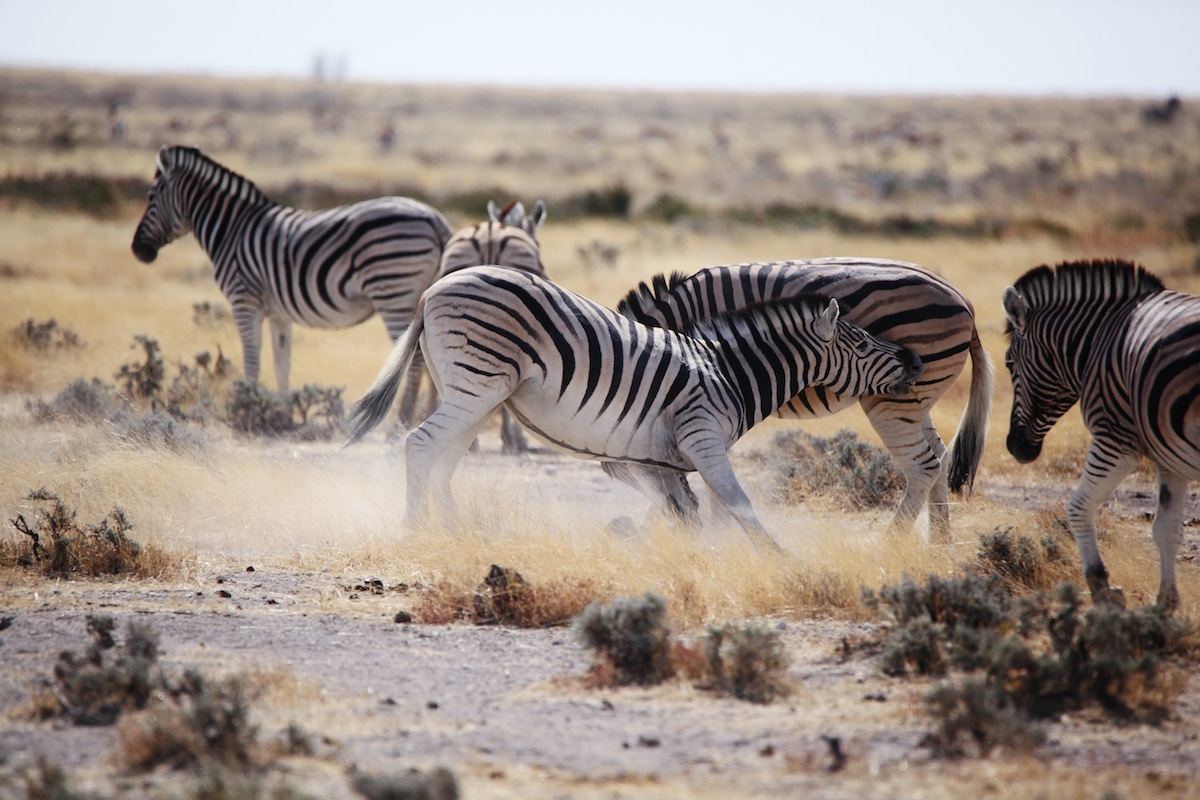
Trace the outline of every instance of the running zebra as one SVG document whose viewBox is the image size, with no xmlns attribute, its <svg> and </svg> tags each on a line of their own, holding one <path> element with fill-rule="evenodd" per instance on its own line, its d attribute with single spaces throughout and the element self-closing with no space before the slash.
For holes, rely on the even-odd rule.
<svg viewBox="0 0 1200 800">
<path fill-rule="evenodd" d="M 958 493 L 971 487 L 982 455 L 993 386 L 993 367 L 978 337 L 972 304 L 948 282 L 918 265 L 898 261 L 854 258 L 830 258 L 710 267 L 688 276 L 676 273 L 669 280 L 660 275 L 630 292 L 617 307 L 620 312 L 641 323 L 681 330 L 703 320 L 762 301 L 816 291 L 839 300 L 846 321 L 879 338 L 903 345 L 918 355 L 926 369 L 909 394 L 896 396 L 870 391 L 831 391 L 828 386 L 811 385 L 788 400 L 777 412 L 781 418 L 809 419 L 827 416 L 859 402 L 880 439 L 906 476 L 906 490 L 891 525 L 893 531 L 910 531 L 922 508 L 928 503 L 930 535 L 935 541 L 947 541 L 950 534 L 948 488 Z M 973 364 L 970 397 L 948 455 L 929 413 L 962 370 L 969 355 Z"/>
<path fill-rule="evenodd" d="M 1014 384 L 1008 449 L 1019 463 L 1037 460 L 1048 430 L 1077 401 L 1092 439 L 1080 480 L 1068 502 L 1068 524 L 1079 548 L 1084 573 L 1095 602 L 1125 605 L 1122 591 L 1108 585 L 1108 574 L 1097 547 L 1095 519 L 1098 509 L 1145 456 L 1157 466 L 1158 505 L 1151 531 L 1160 556 L 1159 607 L 1172 611 L 1179 603 L 1174 566 L 1181 539 L 1181 518 L 1190 480 L 1200 478 L 1200 297 L 1166 290 L 1159 279 L 1141 267 L 1124 261 L 1085 261 L 1033 268 L 1002 294 L 1009 342 L 1005 360 Z"/>
<path fill-rule="evenodd" d="M 356 325 L 378 312 L 393 342 L 409 326 L 418 298 L 434 278 L 451 231 L 444 217 L 431 207 L 409 198 L 387 197 L 320 211 L 293 210 L 270 200 L 252 182 L 192 148 L 162 147 L 157 158 L 155 180 L 149 191 L 147 207 L 135 233 L 131 249 L 139 260 L 151 264 L 162 247 L 191 230 L 213 263 L 216 282 L 230 303 L 243 346 L 245 379 L 258 381 L 263 319 L 269 321 L 278 390 L 287 391 L 290 368 L 293 322 L 316 328 L 341 328 Z"/>
<path fill-rule="evenodd" d="M 357 441 L 387 414 L 400 380 L 419 345 L 442 396 L 441 404 L 406 440 L 408 524 L 419 523 L 428 516 L 430 493 L 436 507 L 454 512 L 449 483 L 453 470 L 491 411 L 503 403 L 541 440 L 574 456 L 618 463 L 617 476 L 641 489 L 657 505 L 686 518 L 694 517 L 698 506 L 683 473 L 697 470 L 721 503 L 755 542 L 778 547 L 758 520 L 731 467 L 727 451 L 745 432 L 810 383 L 822 384 L 837 392 L 904 394 L 921 372 L 921 363 L 908 349 L 877 339 L 839 319 L 838 301 L 806 295 L 760 305 L 689 328 L 687 334 L 640 325 L 538 276 L 513 270 L 487 266 L 461 270 L 434 284 L 421 299 L 413 325 L 395 347 L 374 385 L 353 409 L 351 442 Z"/>
<path fill-rule="evenodd" d="M 454 234 L 443 251 L 437 278 L 472 266 L 491 265 L 505 266 L 548 277 L 540 258 L 540 248 L 536 235 L 546 216 L 546 207 L 542 200 L 536 201 L 532 214 L 526 215 L 523 205 L 514 199 L 500 211 L 491 200 L 487 205 L 489 220 L 466 227 Z M 527 451 L 527 441 L 521 426 L 503 406 L 501 412 L 501 452 L 508 454 L 519 454 Z"/>
</svg>

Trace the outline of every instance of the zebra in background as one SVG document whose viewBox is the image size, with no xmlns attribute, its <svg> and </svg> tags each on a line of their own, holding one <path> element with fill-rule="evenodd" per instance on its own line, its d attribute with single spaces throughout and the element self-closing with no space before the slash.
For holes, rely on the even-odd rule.
<svg viewBox="0 0 1200 800">
<path fill-rule="evenodd" d="M 489 219 L 459 230 L 447 243 L 442 254 L 437 278 L 468 267 L 486 265 L 508 266 L 546 277 L 546 271 L 541 261 L 537 231 L 545 220 L 546 208 L 542 200 L 536 201 L 532 214 L 526 215 L 522 204 L 514 199 L 499 212 L 493 202 L 489 201 L 488 208 Z"/>
<path fill-rule="evenodd" d="M 535 204 L 531 215 L 526 215 L 523 205 L 515 199 L 499 211 L 492 200 L 487 207 L 489 219 L 461 229 L 452 236 L 443 251 L 437 276 L 438 280 L 451 273 L 474 266 L 497 265 L 518 269 L 544 277 L 548 277 L 541 260 L 537 232 L 546 218 L 546 206 L 540 198 Z M 507 454 L 519 454 L 527 451 L 528 445 L 522 428 L 505 407 L 501 407 L 501 452 Z M 432 412 L 431 407 L 421 418 Z"/>
<path fill-rule="evenodd" d="M 452 231 L 444 217 L 430 206 L 408 198 L 386 197 L 320 211 L 295 210 L 272 201 L 250 181 L 193 148 L 174 146 L 161 148 L 145 212 L 135 232 L 131 250 L 140 261 L 152 263 L 163 246 L 191 231 L 212 261 L 216 282 L 230 303 L 243 347 L 245 379 L 258 381 L 263 318 L 269 322 L 278 390 L 288 390 L 293 323 L 318 328 L 341 328 L 357 325 L 378 312 L 393 342 L 409 327 L 419 296 L 431 284 Z M 416 395 L 406 399 L 401 414 L 410 414 Z"/>
<path fill-rule="evenodd" d="M 1108 572 L 1097 549 L 1095 513 L 1144 456 L 1157 466 L 1158 505 L 1151 531 L 1160 557 L 1159 607 L 1173 611 L 1179 602 L 1174 565 L 1182 534 L 1182 512 L 1190 480 L 1200 478 L 1200 297 L 1166 290 L 1160 280 L 1142 267 L 1123 261 L 1085 261 L 1033 268 L 1002 295 L 1009 342 L 1005 360 L 1014 386 L 1007 450 L 1022 464 L 1038 458 L 1047 433 L 1061 416 L 1078 401 L 1086 425 L 1093 437 L 1080 480 L 1068 502 L 1068 525 L 1076 541 L 1093 602 L 1125 605 L 1122 591 L 1108 584 Z"/>
<path fill-rule="evenodd" d="M 685 333 L 638 324 L 536 275 L 489 266 L 464 269 L 435 283 L 421 299 L 413 325 L 395 347 L 374 385 L 353 409 L 351 442 L 357 441 L 387 414 L 402 376 L 419 346 L 442 396 L 441 404 L 406 440 L 407 486 L 406 523 L 417 524 L 427 518 L 430 493 L 436 506 L 453 513 L 449 482 L 454 469 L 492 410 L 503 403 L 541 440 L 574 456 L 619 463 L 618 477 L 630 481 L 661 508 L 690 519 L 698 507 L 683 473 L 698 471 L 718 500 L 755 542 L 777 547 L 756 516 L 733 471 L 726 451 L 749 429 L 810 383 L 822 384 L 837 392 L 903 394 L 921 373 L 921 363 L 908 349 L 877 339 L 839 319 L 838 301 L 805 295 L 760 305 L 692 327 Z"/>
<path fill-rule="evenodd" d="M 934 541 L 947 541 L 950 537 L 948 488 L 958 493 L 972 486 L 982 454 L 994 380 L 992 364 L 980 342 L 970 301 L 948 282 L 920 266 L 900 261 L 854 258 L 830 258 L 809 260 L 714 266 L 688 276 L 677 273 L 668 279 L 660 275 L 632 290 L 618 305 L 619 312 L 641 323 L 682 330 L 695 323 L 757 302 L 817 291 L 840 301 L 846 321 L 877 337 L 903 345 L 918 355 L 925 366 L 924 375 L 908 395 L 894 396 L 870 391 L 832 391 L 828 386 L 808 386 L 781 405 L 777 413 L 782 418 L 811 419 L 834 414 L 857 402 L 906 477 L 906 489 L 891 526 L 893 531 L 910 531 L 922 508 L 928 503 L 930 535 Z M 948 452 L 929 413 L 963 368 L 969 355 L 973 364 L 969 401 Z"/>
</svg>

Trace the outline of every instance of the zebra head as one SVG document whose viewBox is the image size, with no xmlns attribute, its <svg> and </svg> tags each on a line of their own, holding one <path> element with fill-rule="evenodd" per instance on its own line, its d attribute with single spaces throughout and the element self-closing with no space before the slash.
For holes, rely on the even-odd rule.
<svg viewBox="0 0 1200 800">
<path fill-rule="evenodd" d="M 812 383 L 823 385 L 838 395 L 857 396 L 876 394 L 896 397 L 908 394 L 913 384 L 923 374 L 924 366 L 919 356 L 908 348 L 874 336 L 866 330 L 841 319 L 837 300 L 830 298 L 824 310 L 814 322 L 813 329 L 818 339 L 826 343 L 825 358 L 818 364 L 819 370 Z"/>
<path fill-rule="evenodd" d="M 516 200 L 512 200 L 503 209 L 497 210 L 494 200 L 489 202 L 487 208 L 490 221 L 521 228 L 537 242 L 537 231 L 545 220 L 546 214 L 546 207 L 544 201 L 540 199 L 535 203 L 531 214 L 525 215 L 523 204 Z"/>
<path fill-rule="evenodd" d="M 168 147 L 164 146 L 159 152 L 156 162 L 155 179 L 148 193 L 147 207 L 136 230 L 132 244 L 133 254 L 144 263 L 152 263 L 162 247 L 189 232 L 190 226 L 183 212 L 179 181 L 174 180 L 183 169 L 183 165 L 189 153 L 200 153 L 196 148 Z"/>
<path fill-rule="evenodd" d="M 1028 463 L 1038 459 L 1046 435 L 1057 421 L 1079 398 L 1079 391 L 1067 378 L 1068 372 L 1062 366 L 1057 347 L 1046 341 L 1046 333 L 1033 317 L 1028 299 L 1013 286 L 1005 290 L 1002 300 L 1007 320 L 1008 345 L 1005 360 L 1013 385 L 1013 396 L 1007 448 L 1019 463 Z"/>
</svg>

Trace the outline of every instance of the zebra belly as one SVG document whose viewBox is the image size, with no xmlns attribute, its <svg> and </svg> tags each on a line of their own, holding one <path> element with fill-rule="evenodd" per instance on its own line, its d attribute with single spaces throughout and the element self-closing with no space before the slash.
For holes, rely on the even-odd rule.
<svg viewBox="0 0 1200 800">
<path fill-rule="evenodd" d="M 598 418 L 584 410 L 577 413 L 571 404 L 558 401 L 556 394 L 527 381 L 506 403 L 510 410 L 531 433 L 554 449 L 582 458 L 642 463 L 689 471 L 693 469 L 692 465 L 681 457 L 674 443 L 674 434 L 664 416 L 645 420 L 639 426 L 629 417 L 619 423 L 614 422 L 619 409 Z"/>
</svg>

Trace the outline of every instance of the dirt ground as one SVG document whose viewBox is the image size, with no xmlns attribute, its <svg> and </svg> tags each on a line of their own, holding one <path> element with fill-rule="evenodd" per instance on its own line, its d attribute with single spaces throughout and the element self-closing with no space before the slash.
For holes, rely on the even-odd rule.
<svg viewBox="0 0 1200 800">
<path fill-rule="evenodd" d="M 129 621 L 147 622 L 161 635 L 161 662 L 168 671 L 196 667 L 209 674 L 250 674 L 263 691 L 252 707 L 264 741 L 295 722 L 318 743 L 313 756 L 278 758 L 263 779 L 265 786 L 286 785 L 308 797 L 355 797 L 348 780 L 352 770 L 389 775 L 446 765 L 456 772 L 464 798 L 821 797 L 1093 797 L 1200 797 L 1200 687 L 1190 686 L 1179 699 L 1171 718 L 1159 724 L 1116 724 L 1100 715 L 1067 716 L 1048 725 L 1047 742 L 1030 757 L 996 751 L 988 759 L 934 760 L 921 740 L 932 727 L 922 700 L 933 682 L 885 677 L 863 643 L 875 637 L 876 625 L 826 618 L 773 622 L 791 657 L 792 696 L 769 705 L 755 705 L 674 682 L 655 688 L 591 689 L 582 682 L 592 658 L 571 627 L 525 630 L 491 626 L 406 624 L 394 621 L 414 600 L 391 576 L 273 567 L 269 557 L 254 564 L 205 556 L 195 572 L 178 584 L 20 581 L 2 587 L 10 625 L 0 633 L 0 798 L 25 797 L 21 776 L 42 755 L 66 770 L 73 788 L 119 797 L 179 797 L 188 776 L 162 771 L 146 776 L 123 775 L 110 761 L 119 737 L 113 727 L 74 727 L 27 721 L 20 714 L 36 684 L 50 676 L 58 651 L 86 647 L 85 614 L 101 612 L 116 616 L 121 633 Z M 544 454 L 539 485 L 544 491 L 581 491 L 584 463 Z M 603 483 L 617 494 L 603 500 L 610 509 L 638 500 Z M 490 469 L 496 456 L 474 455 L 463 469 Z M 1125 494 L 1128 513 L 1140 514 L 1146 499 Z"/>
</svg>

